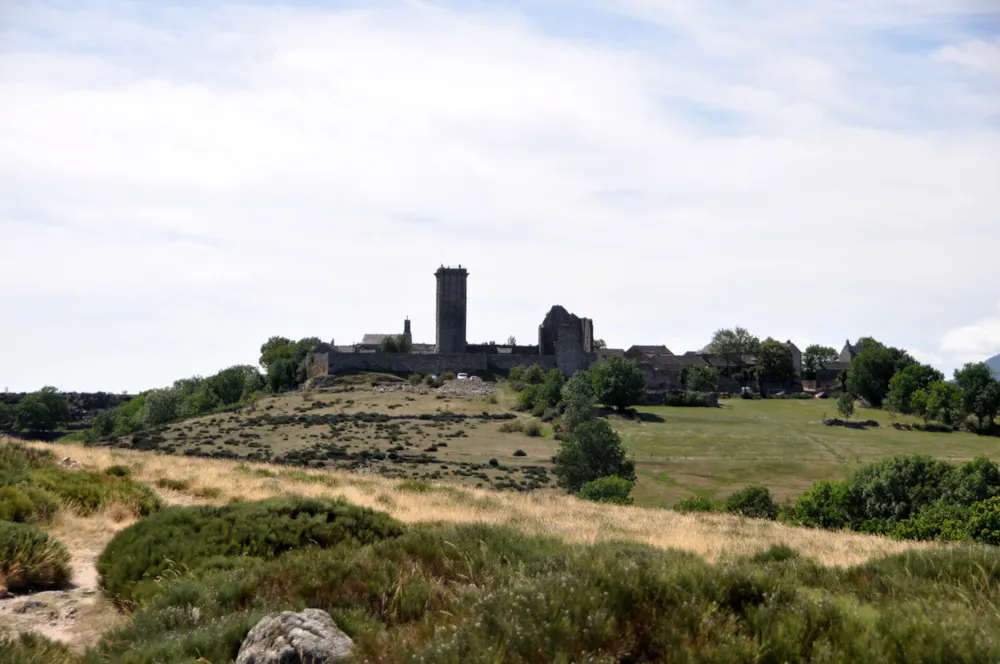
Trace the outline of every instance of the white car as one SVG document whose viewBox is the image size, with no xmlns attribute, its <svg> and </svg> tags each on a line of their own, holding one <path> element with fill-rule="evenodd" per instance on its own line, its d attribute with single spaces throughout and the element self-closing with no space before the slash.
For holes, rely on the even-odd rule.
<svg viewBox="0 0 1000 664">
<path fill-rule="evenodd" d="M 460 380 L 467 380 L 469 376 L 468 375 L 467 373 L 461 373 L 457 374 L 457 379 Z"/>
</svg>

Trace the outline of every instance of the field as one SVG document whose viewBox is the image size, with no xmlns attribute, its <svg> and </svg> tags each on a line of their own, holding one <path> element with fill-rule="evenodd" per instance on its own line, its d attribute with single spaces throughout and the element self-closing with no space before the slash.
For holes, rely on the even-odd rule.
<svg viewBox="0 0 1000 664">
<path fill-rule="evenodd" d="M 730 400 L 722 401 L 719 409 L 654 407 L 638 409 L 645 422 L 620 421 L 615 422 L 635 460 L 639 479 L 634 493 L 639 504 L 666 506 L 685 496 L 698 495 L 720 499 L 745 484 L 761 484 L 770 488 L 778 499 L 794 498 L 820 479 L 841 480 L 862 465 L 898 454 L 923 454 L 947 460 L 965 461 L 981 455 L 996 458 L 999 440 L 967 433 L 934 433 L 892 429 L 889 416 L 881 410 L 859 409 L 854 419 L 880 421 L 881 427 L 863 430 L 824 426 L 824 417 L 837 417 L 835 403 L 828 400 Z M 900 417 L 898 422 L 917 422 L 914 418 Z"/>
<path fill-rule="evenodd" d="M 381 392 L 364 383 L 264 398 L 251 409 L 196 418 L 171 425 L 147 435 L 121 441 L 124 447 L 189 455 L 297 464 L 314 468 L 340 468 L 400 478 L 443 480 L 473 487 L 526 490 L 553 488 L 551 458 L 559 445 L 547 424 L 537 438 L 503 430 L 511 426 L 513 395 L 501 387 L 490 396 L 455 397 L 438 394 L 431 390 Z M 919 453 L 955 461 L 994 455 L 997 440 L 964 433 L 931 433 L 893 429 L 885 412 L 861 409 L 856 418 L 881 421 L 882 427 L 863 430 L 824 426 L 823 419 L 834 415 L 835 404 L 827 400 L 724 400 L 719 408 L 640 407 L 638 420 L 608 414 L 635 461 L 639 480 L 633 494 L 638 505 L 664 508 L 692 495 L 720 498 L 747 484 L 764 484 L 780 499 L 793 499 L 820 479 L 843 479 L 863 464 L 900 453 Z M 521 413 L 515 416 L 522 422 L 532 418 Z"/>
</svg>

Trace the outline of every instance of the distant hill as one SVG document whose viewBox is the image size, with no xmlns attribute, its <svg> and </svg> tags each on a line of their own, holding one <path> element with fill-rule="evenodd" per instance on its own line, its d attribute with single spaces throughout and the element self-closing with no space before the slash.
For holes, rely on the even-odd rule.
<svg viewBox="0 0 1000 664">
<path fill-rule="evenodd" d="M 985 363 L 989 366 L 1000 376 L 1000 354 L 997 355 L 985 361 Z"/>
</svg>

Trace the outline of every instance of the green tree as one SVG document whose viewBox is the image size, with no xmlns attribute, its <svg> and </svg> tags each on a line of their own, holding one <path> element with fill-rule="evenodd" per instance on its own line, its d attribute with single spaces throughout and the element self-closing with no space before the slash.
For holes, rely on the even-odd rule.
<svg viewBox="0 0 1000 664">
<path fill-rule="evenodd" d="M 805 375 L 814 377 L 816 374 L 825 364 L 836 361 L 839 355 L 835 349 L 831 347 L 814 344 L 807 347 L 804 352 L 802 360 L 803 364 L 803 371 Z"/>
<path fill-rule="evenodd" d="M 595 350 L 600 349 L 606 349 L 607 345 L 606 341 L 602 339 L 596 339 L 593 343 L 593 347 Z"/>
<path fill-rule="evenodd" d="M 916 363 L 905 367 L 894 374 L 890 381 L 887 395 L 883 404 L 889 412 L 899 412 L 906 413 L 911 412 L 910 406 L 913 394 L 919 390 L 926 390 L 930 384 L 944 379 L 943 374 L 932 367 L 920 363 Z"/>
<path fill-rule="evenodd" d="M 182 399 L 179 391 L 171 388 L 149 390 L 146 395 L 142 413 L 143 428 L 149 428 L 168 423 L 178 418 Z"/>
<path fill-rule="evenodd" d="M 712 353 L 723 357 L 726 362 L 727 369 L 738 362 L 745 355 L 756 355 L 760 346 L 760 340 L 748 332 L 745 328 L 739 327 L 729 329 L 719 329 L 713 335 L 709 348 Z"/>
<path fill-rule="evenodd" d="M 849 419 L 853 415 L 855 406 L 854 401 L 854 396 L 848 392 L 842 392 L 837 400 L 837 407 L 839 412 L 845 419 Z"/>
<path fill-rule="evenodd" d="M 954 376 L 955 383 L 962 392 L 963 405 L 964 411 L 977 417 L 979 428 L 983 428 L 984 420 L 995 418 L 997 412 L 992 395 L 993 386 L 997 383 L 991 368 L 983 362 L 978 363 L 966 363 L 962 368 L 955 371 Z M 983 392 L 987 393 L 984 398 Z"/>
<path fill-rule="evenodd" d="M 559 485 L 573 493 L 578 492 L 584 484 L 602 477 L 615 476 L 631 482 L 636 482 L 634 463 L 626 458 L 626 454 L 620 438 L 607 421 L 601 418 L 581 423 L 565 440 L 561 441 L 555 460 L 556 471 Z"/>
<path fill-rule="evenodd" d="M 593 386 L 593 380 L 589 371 L 577 371 L 562 387 L 562 396 L 561 405 L 563 412 L 560 420 L 564 433 L 571 434 L 580 424 L 594 419 L 595 406 L 597 401 Z"/>
<path fill-rule="evenodd" d="M 932 419 L 937 419 L 949 425 L 955 425 L 961 420 L 962 406 L 962 391 L 954 384 L 942 381 L 938 381 L 929 385 L 927 390 L 926 411 L 927 416 Z"/>
<path fill-rule="evenodd" d="M 888 393 L 890 381 L 897 372 L 914 363 L 914 359 L 903 350 L 884 346 L 869 338 L 865 338 L 859 341 L 859 346 L 863 349 L 859 355 L 855 357 L 847 371 L 847 389 L 854 395 L 866 401 L 873 407 L 880 408 Z"/>
<path fill-rule="evenodd" d="M 682 386 L 688 390 L 702 392 L 713 392 L 718 389 L 719 373 L 714 367 L 708 366 L 687 366 L 682 369 L 680 377 Z"/>
<path fill-rule="evenodd" d="M 272 336 L 261 346 L 259 364 L 267 371 L 272 363 L 279 358 L 286 357 L 294 354 L 292 347 L 293 342 L 287 338 L 279 336 Z"/>
<path fill-rule="evenodd" d="M 1000 381 L 994 381 L 979 392 L 977 397 L 973 403 L 972 414 L 976 416 L 979 422 L 979 429 L 983 429 L 983 420 L 986 419 L 989 424 L 989 429 L 993 428 L 997 416 L 1000 411 Z"/>
<path fill-rule="evenodd" d="M 14 409 L 0 400 L 0 431 L 11 427 L 13 423 Z"/>
<path fill-rule="evenodd" d="M 517 343 L 516 337 L 514 335 L 510 335 L 507 340 L 506 345 L 511 346 L 515 346 Z"/>
<path fill-rule="evenodd" d="M 408 353 L 411 349 L 410 339 L 405 335 L 388 335 L 381 340 L 380 345 L 380 351 L 390 353 Z"/>
<path fill-rule="evenodd" d="M 791 350 L 786 344 L 772 340 L 767 340 L 760 344 L 757 354 L 757 375 L 761 383 L 768 383 L 784 385 L 792 381 L 795 377 L 795 369 Z"/>
<path fill-rule="evenodd" d="M 278 393 L 294 389 L 298 384 L 298 375 L 296 362 L 291 358 L 286 357 L 284 358 L 279 358 L 272 362 L 267 372 L 266 381 L 267 386 L 271 392 Z"/>
<path fill-rule="evenodd" d="M 589 370 L 593 380 L 594 392 L 599 402 L 615 408 L 620 411 L 641 401 L 644 395 L 645 383 L 645 376 L 633 360 L 622 357 L 611 357 L 606 360 L 595 364 Z"/>
<path fill-rule="evenodd" d="M 27 430 L 43 432 L 51 431 L 70 419 L 70 411 L 69 404 L 65 396 L 54 387 L 47 386 L 36 392 L 31 393 L 22 398 L 14 410 L 13 425 L 14 430 Z"/>
</svg>

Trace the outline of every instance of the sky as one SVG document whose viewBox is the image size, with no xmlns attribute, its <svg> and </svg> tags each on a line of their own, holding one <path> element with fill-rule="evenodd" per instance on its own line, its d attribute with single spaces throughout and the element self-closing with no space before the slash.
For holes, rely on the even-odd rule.
<svg viewBox="0 0 1000 664">
<path fill-rule="evenodd" d="M 434 272 L 441 264 L 468 267 L 468 342 L 532 342 L 545 313 L 556 303 L 594 322 L 595 335 L 613 347 L 665 343 L 675 354 L 703 347 L 716 329 L 741 325 L 760 337 L 842 347 L 845 340 L 871 335 L 945 371 L 1000 353 L 1000 4 L 995 0 L 740 0 L 593 0 L 274 2 L 54 0 L 43 3 L 0 1 L 0 389 L 134 392 L 258 359 L 260 345 L 271 335 L 352 343 L 368 332 L 397 332 L 409 316 L 415 341 L 434 343 Z"/>
</svg>

